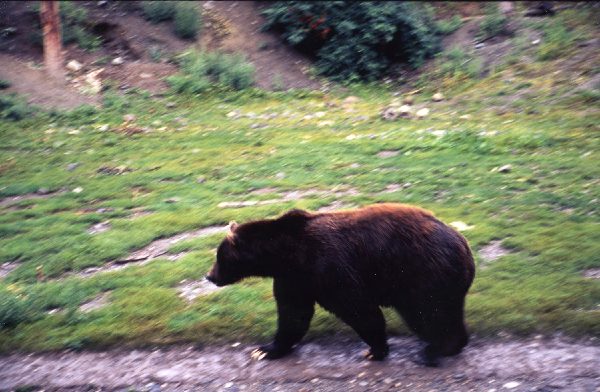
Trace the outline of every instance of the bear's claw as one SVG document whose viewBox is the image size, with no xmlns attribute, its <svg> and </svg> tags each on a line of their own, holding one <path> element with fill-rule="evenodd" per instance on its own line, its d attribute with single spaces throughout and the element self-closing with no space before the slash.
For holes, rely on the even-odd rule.
<svg viewBox="0 0 600 392">
<path fill-rule="evenodd" d="M 259 348 L 254 350 L 253 350 L 251 354 L 251 359 L 258 361 L 262 360 L 263 359 L 267 356 L 268 353 Z"/>
</svg>

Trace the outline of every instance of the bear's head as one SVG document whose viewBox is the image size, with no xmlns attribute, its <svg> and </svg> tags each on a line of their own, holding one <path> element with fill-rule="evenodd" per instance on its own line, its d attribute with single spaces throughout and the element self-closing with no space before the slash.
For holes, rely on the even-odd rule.
<svg viewBox="0 0 600 392">
<path fill-rule="evenodd" d="M 231 222 L 229 226 L 229 232 L 227 236 L 218 247 L 216 261 L 211 270 L 206 276 L 207 280 L 219 286 L 232 284 L 250 276 L 275 276 L 285 265 L 285 261 L 289 261 L 293 256 L 294 250 L 297 250 L 300 232 L 311 215 L 305 211 L 293 210 L 277 219 L 269 219 L 245 223 L 241 225 Z"/>
</svg>

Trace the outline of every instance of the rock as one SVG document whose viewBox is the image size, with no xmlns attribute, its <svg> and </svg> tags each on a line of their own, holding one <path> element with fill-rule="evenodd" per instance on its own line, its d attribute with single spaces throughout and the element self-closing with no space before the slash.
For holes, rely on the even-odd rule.
<svg viewBox="0 0 600 392">
<path fill-rule="evenodd" d="M 472 116 L 468 114 L 464 114 L 466 115 L 461 115 L 459 118 L 459 119 L 468 120 L 472 118 Z"/>
<path fill-rule="evenodd" d="M 167 203 L 171 204 L 179 202 L 181 199 L 178 197 L 174 197 L 166 199 L 165 198 L 164 202 Z"/>
<path fill-rule="evenodd" d="M 176 103 L 172 102 L 167 102 L 165 105 L 166 108 L 173 108 L 177 106 Z"/>
<path fill-rule="evenodd" d="M 73 189 L 72 192 L 75 193 L 80 193 L 84 190 L 83 189 L 82 187 L 77 187 Z"/>
<path fill-rule="evenodd" d="M 400 115 L 398 109 L 395 107 L 387 107 L 381 112 L 381 116 L 383 120 L 389 121 L 393 121 L 398 119 Z"/>
<path fill-rule="evenodd" d="M 423 108 L 421 109 L 420 109 L 415 113 L 416 117 L 420 119 L 424 118 L 429 115 L 430 111 L 428 108 Z"/>
<path fill-rule="evenodd" d="M 455 221 L 448 224 L 457 230 L 460 231 L 464 231 L 473 229 L 476 226 L 469 225 L 461 221 Z"/>
<path fill-rule="evenodd" d="M 101 233 L 107 231 L 111 228 L 110 222 L 108 221 L 104 221 L 99 223 L 98 223 L 90 227 L 87 232 L 90 234 L 96 234 Z"/>
<path fill-rule="evenodd" d="M 315 112 L 313 115 L 315 116 L 313 117 L 320 118 L 326 115 L 326 113 L 324 112 Z"/>
<path fill-rule="evenodd" d="M 101 125 L 98 129 L 99 131 L 104 132 L 108 131 L 109 130 L 109 126 L 108 124 L 105 124 Z"/>
<path fill-rule="evenodd" d="M 90 72 L 86 74 L 84 80 L 87 85 L 87 87 L 91 93 L 96 94 L 97 94 L 102 90 L 102 86 L 101 81 L 98 76 L 104 71 L 104 68 L 101 68 Z"/>
<path fill-rule="evenodd" d="M 50 193 L 50 190 L 48 188 L 40 187 L 36 192 L 37 194 L 42 195 L 46 195 Z"/>
<path fill-rule="evenodd" d="M 519 382 L 515 381 L 510 381 L 512 382 L 508 382 L 503 385 L 503 388 L 509 389 L 513 389 L 519 386 L 520 384 Z"/>
<path fill-rule="evenodd" d="M 77 135 L 81 132 L 77 129 L 73 129 L 73 130 L 66 132 L 70 135 Z"/>
<path fill-rule="evenodd" d="M 498 168 L 497 171 L 501 173 L 507 173 L 511 171 L 512 169 L 512 165 L 508 164 L 506 165 L 504 165 Z"/>
<path fill-rule="evenodd" d="M 240 117 L 241 115 L 240 111 L 239 110 L 235 110 L 226 114 L 226 116 L 227 118 L 236 119 Z"/>
<path fill-rule="evenodd" d="M 67 171 L 71 171 L 75 170 L 79 165 L 80 167 L 80 163 L 76 162 L 77 163 L 72 163 L 68 164 L 66 169 Z"/>
<path fill-rule="evenodd" d="M 149 73 L 142 73 L 138 76 L 143 79 L 147 79 L 153 77 L 153 74 Z"/>
<path fill-rule="evenodd" d="M 285 178 L 286 176 L 284 172 L 278 172 L 275 176 L 275 178 L 280 179 L 280 180 Z"/>
<path fill-rule="evenodd" d="M 83 65 L 79 62 L 76 60 L 72 60 L 67 63 L 66 67 L 69 71 L 76 72 L 80 71 L 83 67 Z"/>
<path fill-rule="evenodd" d="M 206 178 L 202 176 L 199 176 L 198 178 L 197 176 L 196 183 L 201 184 L 205 182 L 206 180 Z"/>
<path fill-rule="evenodd" d="M 414 103 L 414 96 L 412 95 L 408 95 L 404 97 L 402 102 L 407 105 L 413 105 Z"/>
<path fill-rule="evenodd" d="M 405 105 L 400 106 L 398 109 L 400 116 L 405 117 L 409 117 L 412 111 L 412 110 L 411 106 L 405 104 Z"/>
<path fill-rule="evenodd" d="M 331 126 L 334 125 L 334 121 L 330 120 L 324 120 L 326 121 L 321 121 L 316 125 L 319 127 Z"/>
<path fill-rule="evenodd" d="M 354 96 L 347 96 L 343 101 L 344 104 L 354 104 L 360 101 L 360 100 L 358 97 Z"/>
<path fill-rule="evenodd" d="M 541 41 L 540 39 L 536 39 L 532 41 L 531 44 L 534 45 L 538 45 Z"/>
<path fill-rule="evenodd" d="M 136 115 L 132 114 L 125 114 L 123 117 L 123 121 L 126 123 L 130 123 L 136 121 L 137 119 Z"/>
<path fill-rule="evenodd" d="M 435 102 L 439 102 L 443 100 L 444 100 L 444 98 L 443 94 L 438 92 L 439 93 L 436 93 L 432 96 L 432 100 Z"/>
<path fill-rule="evenodd" d="M 480 49 L 486 46 L 485 45 L 484 43 L 483 43 L 478 43 L 474 45 L 475 49 Z"/>
<path fill-rule="evenodd" d="M 124 63 L 124 59 L 121 57 L 115 57 L 111 62 L 112 65 L 122 65 Z"/>
</svg>

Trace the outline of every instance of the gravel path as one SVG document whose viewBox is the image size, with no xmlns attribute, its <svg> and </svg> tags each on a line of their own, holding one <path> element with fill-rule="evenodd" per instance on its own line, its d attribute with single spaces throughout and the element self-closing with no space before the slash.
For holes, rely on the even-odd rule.
<svg viewBox="0 0 600 392">
<path fill-rule="evenodd" d="M 482 391 L 490 392 L 513 391 L 575 391 L 600 392 L 600 346 L 595 339 L 573 342 L 560 337 L 544 338 L 489 340 L 475 339 L 459 357 L 446 360 L 440 368 L 425 368 L 414 363 L 420 345 L 413 337 L 390 338 L 391 354 L 387 360 L 381 363 L 364 361 L 361 356 L 366 347 L 352 339 L 333 338 L 329 341 L 321 340 L 303 344 L 293 355 L 278 361 L 251 361 L 249 355 L 254 346 L 238 344 L 222 347 L 175 346 L 158 349 L 129 350 L 117 349 L 101 352 L 62 352 L 39 354 L 16 354 L 0 357 L 0 390 L 59 391 L 302 391 Z"/>
</svg>

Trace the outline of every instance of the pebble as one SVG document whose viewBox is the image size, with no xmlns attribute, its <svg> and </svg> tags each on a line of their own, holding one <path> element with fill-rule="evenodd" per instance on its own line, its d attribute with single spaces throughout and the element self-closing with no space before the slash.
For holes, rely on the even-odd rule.
<svg viewBox="0 0 600 392">
<path fill-rule="evenodd" d="M 80 193 L 84 190 L 83 189 L 82 187 L 77 187 L 73 189 L 72 192 L 75 193 Z"/>
<path fill-rule="evenodd" d="M 76 60 L 72 60 L 68 62 L 66 66 L 67 69 L 73 72 L 77 72 L 81 70 L 83 67 L 83 65 L 81 63 Z"/>
<path fill-rule="evenodd" d="M 196 182 L 199 184 L 201 184 L 205 182 L 206 180 L 206 178 L 202 176 L 198 177 L 197 176 Z"/>
<path fill-rule="evenodd" d="M 514 381 L 510 381 L 512 382 L 508 382 L 503 385 L 503 388 L 509 389 L 513 389 L 519 386 L 520 384 L 521 383 Z"/>
<path fill-rule="evenodd" d="M 419 109 L 415 114 L 417 117 L 418 118 L 423 118 L 429 115 L 430 111 L 428 108 L 421 108 L 423 109 Z"/>
<path fill-rule="evenodd" d="M 343 103 L 348 104 L 353 104 L 358 102 L 361 100 L 358 97 L 354 96 L 349 96 L 344 99 Z"/>
<path fill-rule="evenodd" d="M 111 62 L 112 65 L 122 65 L 124 63 L 124 59 L 121 57 L 115 57 Z"/>
<path fill-rule="evenodd" d="M 435 102 L 439 102 L 443 100 L 444 100 L 444 98 L 443 94 L 438 92 L 439 93 L 436 93 L 432 96 L 432 100 Z"/>
<path fill-rule="evenodd" d="M 512 169 L 512 165 L 508 164 L 506 165 L 504 165 L 498 168 L 497 171 L 501 173 L 507 173 L 511 171 Z"/>
<path fill-rule="evenodd" d="M 47 188 L 41 187 L 43 188 L 39 188 L 36 192 L 38 194 L 42 195 L 46 195 L 50 193 L 50 190 Z"/>
<path fill-rule="evenodd" d="M 133 114 L 125 114 L 123 117 L 123 121 L 127 123 L 133 122 L 137 120 L 137 117 Z"/>
<path fill-rule="evenodd" d="M 80 163 L 76 162 L 77 163 L 71 163 L 67 165 L 67 171 L 72 171 L 76 169 L 76 168 L 80 166 Z"/>
<path fill-rule="evenodd" d="M 105 132 L 109 130 L 109 126 L 108 124 L 104 124 L 97 129 L 100 130 L 98 131 Z"/>
<path fill-rule="evenodd" d="M 286 176 L 284 172 L 280 172 L 276 174 L 275 177 L 275 178 L 280 179 L 284 179 Z"/>
</svg>

